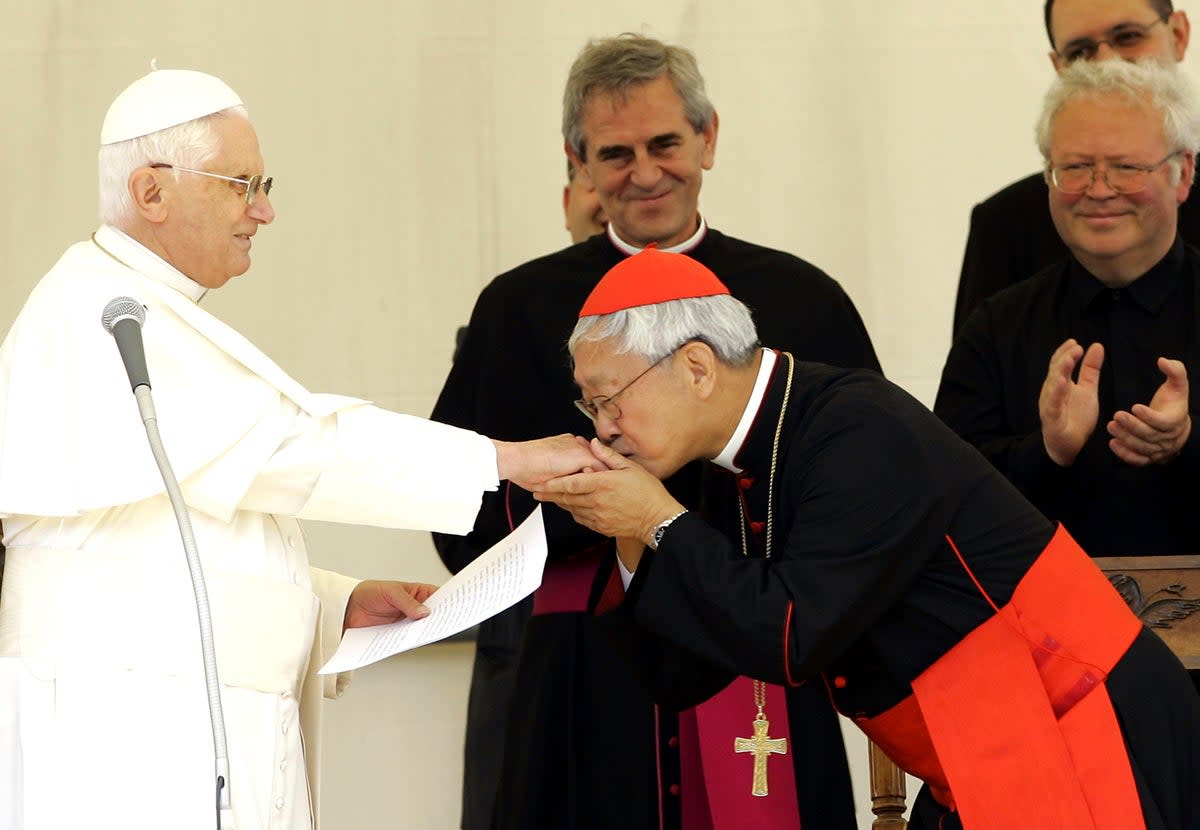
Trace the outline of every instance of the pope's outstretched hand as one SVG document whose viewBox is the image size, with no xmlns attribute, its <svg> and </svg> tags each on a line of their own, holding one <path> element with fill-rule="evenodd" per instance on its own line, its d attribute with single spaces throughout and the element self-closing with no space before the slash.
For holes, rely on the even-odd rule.
<svg viewBox="0 0 1200 830">
<path fill-rule="evenodd" d="M 604 464 L 598 460 L 591 450 L 587 439 L 568 433 L 530 441 L 518 442 L 492 441 L 496 447 L 499 478 L 511 481 L 526 490 L 532 490 L 548 480 L 580 472 L 605 469 Z"/>
</svg>

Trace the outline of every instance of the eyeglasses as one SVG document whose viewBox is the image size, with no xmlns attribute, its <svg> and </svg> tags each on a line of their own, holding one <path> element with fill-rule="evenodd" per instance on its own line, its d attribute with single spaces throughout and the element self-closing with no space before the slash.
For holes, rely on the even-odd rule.
<svg viewBox="0 0 1200 830">
<path fill-rule="evenodd" d="M 676 352 L 684 344 L 681 344 L 653 363 L 611 396 L 599 396 L 588 400 L 580 399 L 573 402 L 580 412 L 593 421 L 597 418 L 601 410 L 611 420 L 616 421 L 623 415 L 615 400 L 639 380 Z"/>
<path fill-rule="evenodd" d="M 154 168 L 164 168 L 206 176 L 231 182 L 238 184 L 245 188 L 245 199 L 247 205 L 252 205 L 260 188 L 264 195 L 269 195 L 273 185 L 273 178 L 256 175 L 246 179 L 228 176 L 166 163 L 155 163 L 147 166 Z"/>
<path fill-rule="evenodd" d="M 1082 38 L 1069 42 L 1063 51 L 1056 53 L 1068 64 L 1081 60 L 1093 60 L 1102 44 L 1107 45 L 1113 50 L 1119 52 L 1126 52 L 1134 50 L 1141 46 L 1150 36 L 1149 31 L 1155 25 L 1167 22 L 1168 17 L 1161 17 L 1147 24 L 1123 23 L 1107 31 L 1106 37 L 1098 40 Z"/>
<path fill-rule="evenodd" d="M 1138 193 L 1147 187 L 1150 174 L 1168 161 L 1185 151 L 1176 150 L 1155 164 L 1141 165 L 1130 163 L 1119 163 L 1109 164 L 1102 168 L 1093 163 L 1076 163 L 1061 165 L 1053 165 L 1049 167 L 1050 177 L 1055 187 L 1065 194 L 1077 195 L 1090 189 L 1095 183 L 1098 171 L 1105 184 L 1114 191 L 1122 195 Z"/>
</svg>

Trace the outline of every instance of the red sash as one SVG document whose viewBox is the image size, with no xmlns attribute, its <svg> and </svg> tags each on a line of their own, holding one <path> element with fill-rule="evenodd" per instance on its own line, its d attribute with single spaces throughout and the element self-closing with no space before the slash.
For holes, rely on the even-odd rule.
<svg viewBox="0 0 1200 830">
<path fill-rule="evenodd" d="M 1141 830 L 1145 825 L 1125 746 L 1104 682 L 1141 630 L 1141 623 L 1086 555 L 1061 526 L 1001 611 L 972 632 L 912 682 L 914 694 L 880 716 L 855 721 L 900 767 L 928 782 L 936 799 L 959 813 L 964 827 L 970 830 L 1006 830 L 1039 827 L 1079 830 Z"/>
</svg>

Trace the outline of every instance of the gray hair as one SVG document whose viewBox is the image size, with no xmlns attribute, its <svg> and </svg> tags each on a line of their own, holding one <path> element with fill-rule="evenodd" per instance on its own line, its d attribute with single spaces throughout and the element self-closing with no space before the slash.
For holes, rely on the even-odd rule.
<svg viewBox="0 0 1200 830">
<path fill-rule="evenodd" d="M 741 302 L 728 294 L 703 297 L 681 299 L 617 311 L 609 314 L 584 317 L 578 321 L 568 342 L 568 350 L 573 356 L 580 343 L 616 339 L 618 354 L 631 352 L 652 361 L 662 359 L 687 341 L 698 340 L 707 343 L 714 351 L 721 362 L 734 367 L 744 367 L 752 363 L 760 344 L 750 310 Z"/>
<path fill-rule="evenodd" d="M 1148 104 L 1160 113 L 1164 135 L 1169 147 L 1177 151 L 1195 152 L 1200 143 L 1200 117 L 1198 113 L 1194 88 L 1185 76 L 1173 66 L 1164 66 L 1149 58 L 1144 58 L 1135 63 L 1117 60 L 1091 62 L 1077 61 L 1059 73 L 1045 95 L 1042 111 L 1035 128 L 1036 140 L 1049 176 L 1051 134 L 1055 118 L 1065 105 L 1077 99 L 1110 96 L 1122 96 L 1132 104 Z M 1182 161 L 1176 157 L 1169 162 L 1174 182 L 1179 182 Z"/>
<path fill-rule="evenodd" d="M 245 106 L 235 106 L 209 115 L 129 140 L 101 146 L 98 155 L 99 193 L 99 213 L 101 221 L 120 228 L 133 218 L 134 206 L 128 184 L 130 175 L 137 169 L 155 163 L 163 163 L 199 169 L 219 151 L 219 139 L 213 126 L 217 119 L 228 117 L 248 118 Z"/>
<path fill-rule="evenodd" d="M 581 123 L 584 106 L 592 93 L 605 93 L 625 101 L 632 87 L 652 81 L 666 74 L 683 102 L 686 118 L 698 134 L 709 125 L 714 115 L 714 108 L 705 91 L 704 81 L 694 55 L 685 48 L 666 44 L 658 40 L 631 33 L 625 33 L 616 37 L 589 41 L 571 67 L 563 97 L 562 131 L 564 139 L 580 158 L 586 160 L 586 143 Z"/>
</svg>

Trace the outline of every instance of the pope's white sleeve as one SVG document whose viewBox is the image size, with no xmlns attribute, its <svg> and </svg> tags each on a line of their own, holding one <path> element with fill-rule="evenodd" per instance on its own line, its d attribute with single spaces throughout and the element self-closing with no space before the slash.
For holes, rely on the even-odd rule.
<svg viewBox="0 0 1200 830">
<path fill-rule="evenodd" d="M 350 595 L 360 580 L 311 566 L 310 575 L 313 592 L 320 600 L 321 612 L 309 664 L 310 670 L 314 672 L 334 654 L 341 640 L 343 620 Z M 331 699 L 340 696 L 351 679 L 351 672 L 320 676 L 321 697 Z"/>
<path fill-rule="evenodd" d="M 281 396 L 278 409 L 263 417 L 244 437 L 182 484 L 189 505 L 226 521 L 239 509 L 336 522 L 464 534 L 471 530 L 484 492 L 498 487 L 496 451 L 490 440 L 475 433 L 412 416 L 392 412 L 364 403 L 355 403 L 325 415 L 312 415 Z"/>
<path fill-rule="evenodd" d="M 463 534 L 471 531 L 484 491 L 498 488 L 496 449 L 488 437 L 414 416 L 400 414 L 363 404 L 339 410 L 334 448 L 298 518 L 304 518 Z"/>
</svg>

